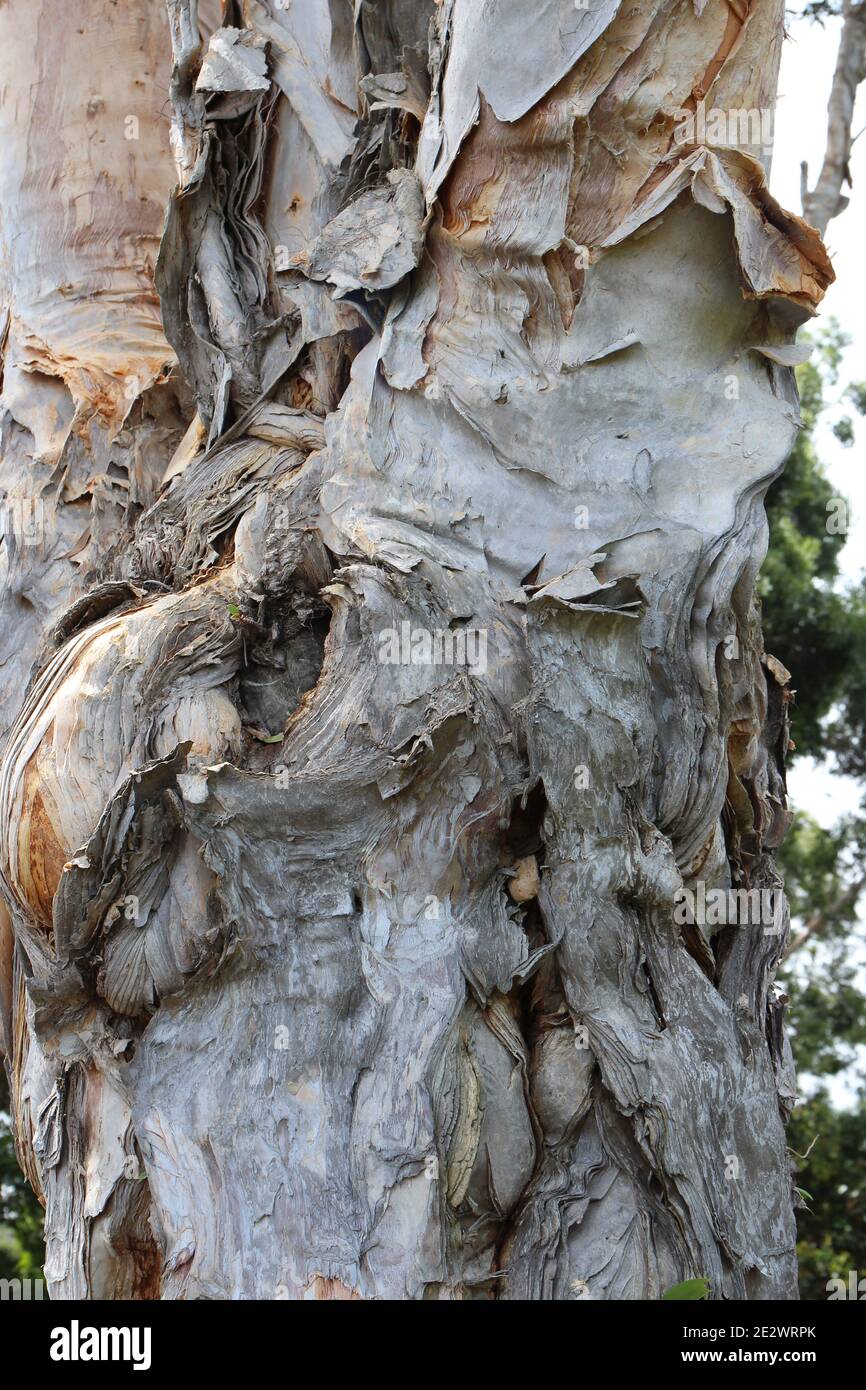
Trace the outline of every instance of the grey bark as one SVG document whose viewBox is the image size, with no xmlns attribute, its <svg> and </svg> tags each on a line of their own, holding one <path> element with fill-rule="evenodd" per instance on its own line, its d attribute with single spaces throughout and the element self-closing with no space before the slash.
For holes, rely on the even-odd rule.
<svg viewBox="0 0 866 1390">
<path fill-rule="evenodd" d="M 705 99 L 724 109 L 767 106 L 775 91 L 782 5 L 548 0 L 259 3 L 198 15 L 189 0 L 147 4 L 134 24 L 93 0 L 84 30 L 105 61 L 104 140 L 123 116 L 128 73 L 142 71 L 149 159 L 106 149 L 102 200 L 76 228 L 62 191 L 3 220 L 10 320 L 3 402 L 7 514 L 39 517 L 38 544 L 11 528 L 4 549 L 5 737 L 0 775 L 4 1036 L 23 1163 L 44 1199 L 52 1297 L 653 1299 L 680 1278 L 706 1276 L 715 1298 L 796 1298 L 792 1185 L 782 1124 L 795 1092 L 773 977 L 788 927 L 678 925 L 673 906 L 683 886 L 779 888 L 772 855 L 785 830 L 786 673 L 763 648 L 753 583 L 767 544 L 763 500 L 797 430 L 793 336 L 833 275 L 816 234 L 771 199 L 760 162 L 744 149 L 676 144 L 676 112 Z M 66 12 L 17 0 L 0 11 L 11 40 L 35 24 L 40 72 L 72 41 Z M 134 249 L 157 235 L 138 207 L 163 188 L 168 210 L 155 275 L 166 341 Z M 23 190 L 34 182 L 31 117 L 20 105 L 8 135 L 10 177 Z M 44 223 L 58 242 L 38 295 L 14 249 Z M 56 98 L 73 139 L 93 76 L 74 70 Z M 108 298 L 82 261 L 98 239 Z M 33 83 L 18 37 L 8 80 Z M 152 114 L 171 85 L 171 130 Z"/>
<path fill-rule="evenodd" d="M 830 221 L 848 207 L 849 198 L 841 193 L 844 186 L 851 183 L 849 162 L 854 141 L 853 118 L 857 92 L 861 83 L 866 79 L 866 5 L 845 0 L 842 7 L 842 28 L 827 112 L 827 136 L 824 160 L 814 188 L 808 188 L 808 166 L 804 161 L 801 165 L 801 197 L 804 216 L 823 236 Z"/>
</svg>

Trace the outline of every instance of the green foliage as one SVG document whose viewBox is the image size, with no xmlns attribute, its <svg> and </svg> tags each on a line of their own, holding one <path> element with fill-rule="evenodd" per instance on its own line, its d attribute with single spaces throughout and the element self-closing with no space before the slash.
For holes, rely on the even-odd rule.
<svg viewBox="0 0 866 1390">
<path fill-rule="evenodd" d="M 866 873 L 866 819 L 848 815 L 829 831 L 800 810 L 779 855 L 796 930 L 811 929 L 820 950 L 806 945 L 783 971 L 788 999 L 791 1042 L 800 1077 L 813 1087 L 811 1096 L 796 1107 L 788 1131 L 799 1197 L 798 1227 L 801 1297 L 826 1300 L 828 1279 L 866 1271 L 866 1090 L 848 1108 L 835 1107 L 823 1079 L 844 1074 L 850 1082 L 858 1047 L 866 1044 L 866 1005 L 851 950 L 858 929 L 857 906 Z M 799 752 L 834 759 L 838 770 L 866 780 L 866 590 L 863 585 L 838 586 L 839 557 L 847 536 L 829 523 L 842 504 L 825 475 L 814 444 L 815 427 L 827 407 L 826 390 L 837 385 L 846 340 L 833 324 L 814 338 L 813 360 L 797 371 L 804 425 L 783 476 L 769 492 L 770 549 L 761 582 L 766 647 L 790 669 L 797 695 L 793 713 L 794 736 Z M 860 415 L 866 413 L 866 384 L 854 383 L 844 393 Z M 833 431 L 843 444 L 853 440 L 855 427 L 848 415 L 836 420 Z"/>
<path fill-rule="evenodd" d="M 840 771 L 866 780 L 866 584 L 838 588 L 839 558 L 846 541 L 846 499 L 839 497 L 826 476 L 815 449 L 814 432 L 820 416 L 827 410 L 826 387 L 837 385 L 846 339 L 834 322 L 812 338 L 814 359 L 797 370 L 803 425 L 782 477 L 771 487 L 766 500 L 771 542 L 759 583 L 766 648 L 792 672 L 796 699 L 791 716 L 796 751 L 820 757 L 832 752 Z M 866 383 L 851 383 L 844 392 L 860 414 L 866 413 Z M 854 441 L 854 425 L 847 415 L 835 421 L 834 432 L 844 442 Z"/>
<path fill-rule="evenodd" d="M 849 385 L 846 389 L 846 394 L 854 403 L 857 410 L 860 415 L 866 415 L 866 382 L 856 382 Z"/>
<path fill-rule="evenodd" d="M 836 704 L 844 711 L 837 722 L 836 741 L 843 748 L 854 738 L 866 750 L 864 715 L 858 683 L 866 693 L 866 655 L 860 677 L 851 659 L 858 646 L 866 650 L 866 597 L 861 587 L 843 593 L 836 590 L 840 553 L 847 539 L 843 530 L 833 528 L 840 507 L 846 505 L 830 484 L 816 453 L 813 433 L 825 406 L 825 387 L 836 384 L 846 340 L 833 323 L 813 339 L 814 359 L 797 369 L 803 426 L 781 477 L 771 488 L 766 499 L 771 542 L 759 582 L 766 648 L 792 672 L 796 699 L 791 720 L 796 750 L 821 757 L 827 750 L 829 734 L 824 720 Z"/>
<path fill-rule="evenodd" d="M 0 1278 L 31 1278 L 40 1276 L 44 1258 L 43 1225 L 42 1209 L 17 1164 L 9 1119 L 4 1107 L 7 1100 L 5 1078 L 0 1067 L 0 1175 Z"/>
<path fill-rule="evenodd" d="M 787 987 L 791 1008 L 792 1031 L 791 1039 L 799 1070 L 805 1075 L 822 1077 L 838 1074 L 848 1069 L 856 1060 L 855 1047 L 866 1045 L 866 1013 L 862 991 L 856 985 L 855 973 L 851 967 L 838 960 L 810 977 L 807 983 L 791 982 Z"/>
<path fill-rule="evenodd" d="M 819 22 L 823 28 L 824 19 L 841 15 L 841 5 L 840 0 L 835 0 L 835 4 L 829 0 L 808 0 L 801 11 L 804 17 Z"/>
<path fill-rule="evenodd" d="M 787 1134 L 798 1176 L 808 1187 L 808 1198 L 798 1214 L 798 1250 L 801 1296 L 805 1300 L 826 1300 L 828 1280 L 836 1276 L 846 1280 L 851 1269 L 866 1274 L 866 1094 L 861 1093 L 856 1105 L 848 1109 L 835 1109 L 824 1090 L 819 1090 L 811 1099 L 796 1108 Z"/>
<path fill-rule="evenodd" d="M 866 585 L 862 585 L 850 592 L 846 598 L 848 628 L 850 647 L 844 675 L 836 697 L 839 707 L 828 722 L 825 737 L 826 748 L 833 754 L 839 770 L 862 781 L 866 780 Z"/>
<path fill-rule="evenodd" d="M 866 857 L 866 822 L 859 816 L 842 817 L 832 829 L 825 829 L 806 811 L 796 811 L 793 823 L 777 856 L 785 881 L 792 916 L 808 923 L 820 916 L 822 940 L 839 935 L 846 937 L 856 920 L 857 896 L 856 886 L 863 874 Z"/>
<path fill-rule="evenodd" d="M 708 1299 L 710 1290 L 708 1282 L 702 1277 L 681 1282 L 668 1288 L 662 1296 L 662 1301 L 695 1301 Z"/>
<path fill-rule="evenodd" d="M 832 428 L 834 434 L 838 441 L 846 447 L 852 446 L 855 438 L 853 422 L 849 416 L 844 416 L 835 422 Z"/>
</svg>

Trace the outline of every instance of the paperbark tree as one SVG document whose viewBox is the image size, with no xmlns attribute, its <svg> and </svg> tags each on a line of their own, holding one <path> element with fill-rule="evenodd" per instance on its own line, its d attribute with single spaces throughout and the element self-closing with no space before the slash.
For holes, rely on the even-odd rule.
<svg viewBox="0 0 866 1390">
<path fill-rule="evenodd" d="M 793 335 L 833 276 L 817 235 L 767 193 L 761 114 L 772 107 L 784 11 L 778 0 L 588 0 L 252 0 L 225 8 L 143 0 L 132 15 L 105 0 L 0 7 L 3 83 L 2 246 L 8 305 L 3 411 L 5 712 L 9 726 L 1 768 L 5 1044 L 22 1161 L 44 1201 L 52 1297 L 653 1299 L 680 1278 L 706 1276 L 715 1298 L 796 1298 L 792 1189 L 782 1121 L 795 1095 L 773 975 L 787 936 L 781 919 L 679 922 L 678 894 L 779 889 L 772 853 L 785 830 L 786 671 L 763 651 L 753 583 L 767 543 L 763 501 L 796 432 Z"/>
<path fill-rule="evenodd" d="M 823 163 L 814 187 L 808 187 L 808 164 L 801 162 L 801 198 L 804 214 L 823 236 L 830 221 L 848 207 L 849 198 L 841 193 L 844 186 L 851 183 L 849 163 L 855 136 L 853 132 L 853 117 L 857 93 L 860 85 L 866 78 L 866 5 L 855 0 L 842 0 L 841 10 L 842 22 L 838 52 L 827 109 L 827 137 Z M 817 6 L 819 14 L 823 7 Z"/>
</svg>

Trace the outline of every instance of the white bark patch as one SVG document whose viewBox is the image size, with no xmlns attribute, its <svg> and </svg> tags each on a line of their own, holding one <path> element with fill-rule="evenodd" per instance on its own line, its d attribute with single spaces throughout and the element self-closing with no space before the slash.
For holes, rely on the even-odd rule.
<svg viewBox="0 0 866 1390">
<path fill-rule="evenodd" d="M 267 90 L 270 84 L 266 69 L 265 41 L 253 31 L 227 27 L 212 33 L 195 85 L 197 91 L 228 92 Z"/>
</svg>

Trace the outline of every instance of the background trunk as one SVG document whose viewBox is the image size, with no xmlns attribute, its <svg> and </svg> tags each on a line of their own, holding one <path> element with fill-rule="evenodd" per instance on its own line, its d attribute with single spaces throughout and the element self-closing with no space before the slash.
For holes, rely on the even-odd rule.
<svg viewBox="0 0 866 1390">
<path fill-rule="evenodd" d="M 131 18 L 110 3 L 11 2 L 2 8 L 3 242 L 9 308 L 3 392 L 5 742 L 0 781 L 4 1038 L 23 1163 L 45 1200 L 52 1297 L 655 1298 L 680 1278 L 706 1276 L 716 1297 L 796 1298 L 795 1231 L 782 1117 L 795 1095 L 773 976 L 788 927 L 677 923 L 674 897 L 683 886 L 777 888 L 772 852 L 785 830 L 786 671 L 763 653 L 753 586 L 766 544 L 763 498 L 796 432 L 792 336 L 833 276 L 817 236 L 769 197 L 757 150 L 711 140 L 690 113 L 770 108 L 782 30 L 782 3 L 574 0 L 333 0 L 217 6 L 143 0 Z"/>
</svg>

